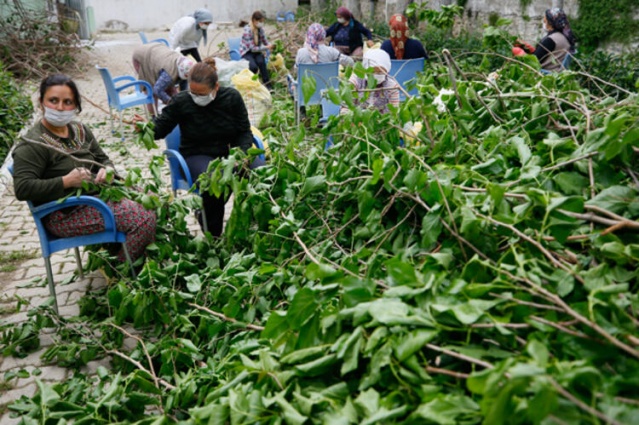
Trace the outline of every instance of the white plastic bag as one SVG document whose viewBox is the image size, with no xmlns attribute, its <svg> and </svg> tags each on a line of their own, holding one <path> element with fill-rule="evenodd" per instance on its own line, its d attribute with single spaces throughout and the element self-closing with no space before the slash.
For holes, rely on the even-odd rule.
<svg viewBox="0 0 639 425">
<path fill-rule="evenodd" d="M 229 87 L 233 85 L 231 80 L 233 76 L 239 73 L 243 70 L 249 68 L 249 62 L 243 59 L 239 61 L 227 61 L 216 57 L 215 59 L 218 76 L 219 84 L 224 87 Z"/>
</svg>

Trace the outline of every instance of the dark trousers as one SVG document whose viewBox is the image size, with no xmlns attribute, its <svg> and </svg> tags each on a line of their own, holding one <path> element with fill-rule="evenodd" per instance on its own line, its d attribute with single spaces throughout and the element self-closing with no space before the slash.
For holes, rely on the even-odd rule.
<svg viewBox="0 0 639 425">
<path fill-rule="evenodd" d="M 198 62 L 202 62 L 199 52 L 197 48 L 192 48 L 190 49 L 181 50 L 181 55 L 186 56 L 190 55 Z M 188 80 L 179 79 L 179 85 L 180 91 L 186 91 L 188 88 Z"/>
<path fill-rule="evenodd" d="M 199 190 L 202 199 L 208 230 L 212 235 L 217 237 L 221 236 L 223 228 L 223 223 L 226 199 L 222 196 L 218 197 L 211 195 L 206 191 Z M 187 164 L 193 181 L 197 181 L 200 174 L 206 172 L 209 164 L 215 157 L 203 155 L 193 155 L 185 158 Z"/>
<path fill-rule="evenodd" d="M 259 71 L 262 81 L 267 88 L 271 89 L 269 70 L 268 72 L 264 54 L 260 52 L 248 52 L 244 54 L 243 59 L 246 59 L 249 63 L 249 68 L 251 72 L 256 73 Z"/>
</svg>

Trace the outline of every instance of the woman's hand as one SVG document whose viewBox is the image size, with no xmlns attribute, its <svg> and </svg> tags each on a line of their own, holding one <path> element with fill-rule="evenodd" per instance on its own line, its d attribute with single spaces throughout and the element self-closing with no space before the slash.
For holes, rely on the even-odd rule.
<svg viewBox="0 0 639 425">
<path fill-rule="evenodd" d="M 366 42 L 368 47 L 371 48 L 373 47 L 374 43 L 374 41 L 372 40 L 367 40 L 367 42 Z"/>
<path fill-rule="evenodd" d="M 106 168 L 101 168 L 98 172 L 96 177 L 95 178 L 95 183 L 99 184 L 106 183 L 110 183 L 113 179 L 113 178 L 115 171 L 112 167 L 108 167 Z"/>
<path fill-rule="evenodd" d="M 144 123 L 146 122 L 145 118 L 137 114 L 134 114 L 133 118 L 131 121 L 134 127 L 134 131 L 138 134 L 141 130 L 140 126 L 136 125 L 139 123 Z"/>
<path fill-rule="evenodd" d="M 65 188 L 81 187 L 83 182 L 92 180 L 92 175 L 89 169 L 79 167 L 75 168 L 66 175 L 62 177 L 63 183 L 63 187 Z"/>
</svg>

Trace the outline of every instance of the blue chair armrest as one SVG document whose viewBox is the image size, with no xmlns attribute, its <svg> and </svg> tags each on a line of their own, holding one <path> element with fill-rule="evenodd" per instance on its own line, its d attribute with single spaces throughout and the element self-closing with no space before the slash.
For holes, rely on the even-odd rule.
<svg viewBox="0 0 639 425">
<path fill-rule="evenodd" d="M 140 88 L 143 87 L 147 93 L 152 93 L 153 89 L 151 85 L 147 82 L 143 80 L 134 80 L 133 82 L 124 84 L 124 85 L 117 87 L 116 86 L 116 91 L 119 92 L 125 89 L 130 87 L 134 87 L 138 93 L 141 91 Z"/>
<path fill-rule="evenodd" d="M 134 81 L 137 79 L 132 76 L 128 75 L 121 75 L 123 76 L 119 76 L 112 79 L 113 82 L 116 83 L 120 81 Z"/>
<path fill-rule="evenodd" d="M 82 195 L 77 197 L 71 197 L 67 198 L 62 201 L 52 201 L 35 207 L 30 203 L 30 207 L 33 217 L 39 221 L 46 216 L 61 209 L 77 206 L 91 206 L 98 210 L 104 219 L 105 231 L 116 231 L 115 219 L 112 211 L 106 203 L 97 197 L 85 195 Z"/>
<path fill-rule="evenodd" d="M 157 42 L 164 44 L 168 47 L 170 47 L 169 43 L 166 39 L 162 38 L 158 38 L 158 39 L 151 40 L 150 43 Z"/>
<path fill-rule="evenodd" d="M 229 55 L 232 61 L 237 61 L 241 60 L 241 56 L 239 50 L 237 49 L 230 49 L 229 54 Z"/>
<path fill-rule="evenodd" d="M 167 149 L 162 152 L 167 158 L 171 159 L 171 158 L 175 159 L 178 163 L 184 176 L 187 183 L 191 186 L 193 186 L 193 181 L 187 164 L 184 158 L 177 150 Z"/>
</svg>

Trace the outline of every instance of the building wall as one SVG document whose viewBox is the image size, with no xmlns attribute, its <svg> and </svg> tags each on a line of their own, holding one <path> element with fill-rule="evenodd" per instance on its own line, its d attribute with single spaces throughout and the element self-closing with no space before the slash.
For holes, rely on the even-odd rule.
<svg viewBox="0 0 639 425">
<path fill-rule="evenodd" d="M 241 19 L 248 19 L 254 10 L 262 10 L 266 12 L 268 18 L 274 18 L 279 11 L 296 11 L 298 0 L 148 0 L 85 0 L 85 6 L 92 8 L 95 27 L 98 31 L 108 29 L 137 31 L 170 28 L 175 21 L 181 17 L 191 14 L 198 8 L 205 8 L 211 11 L 216 22 L 237 22 Z"/>
</svg>

